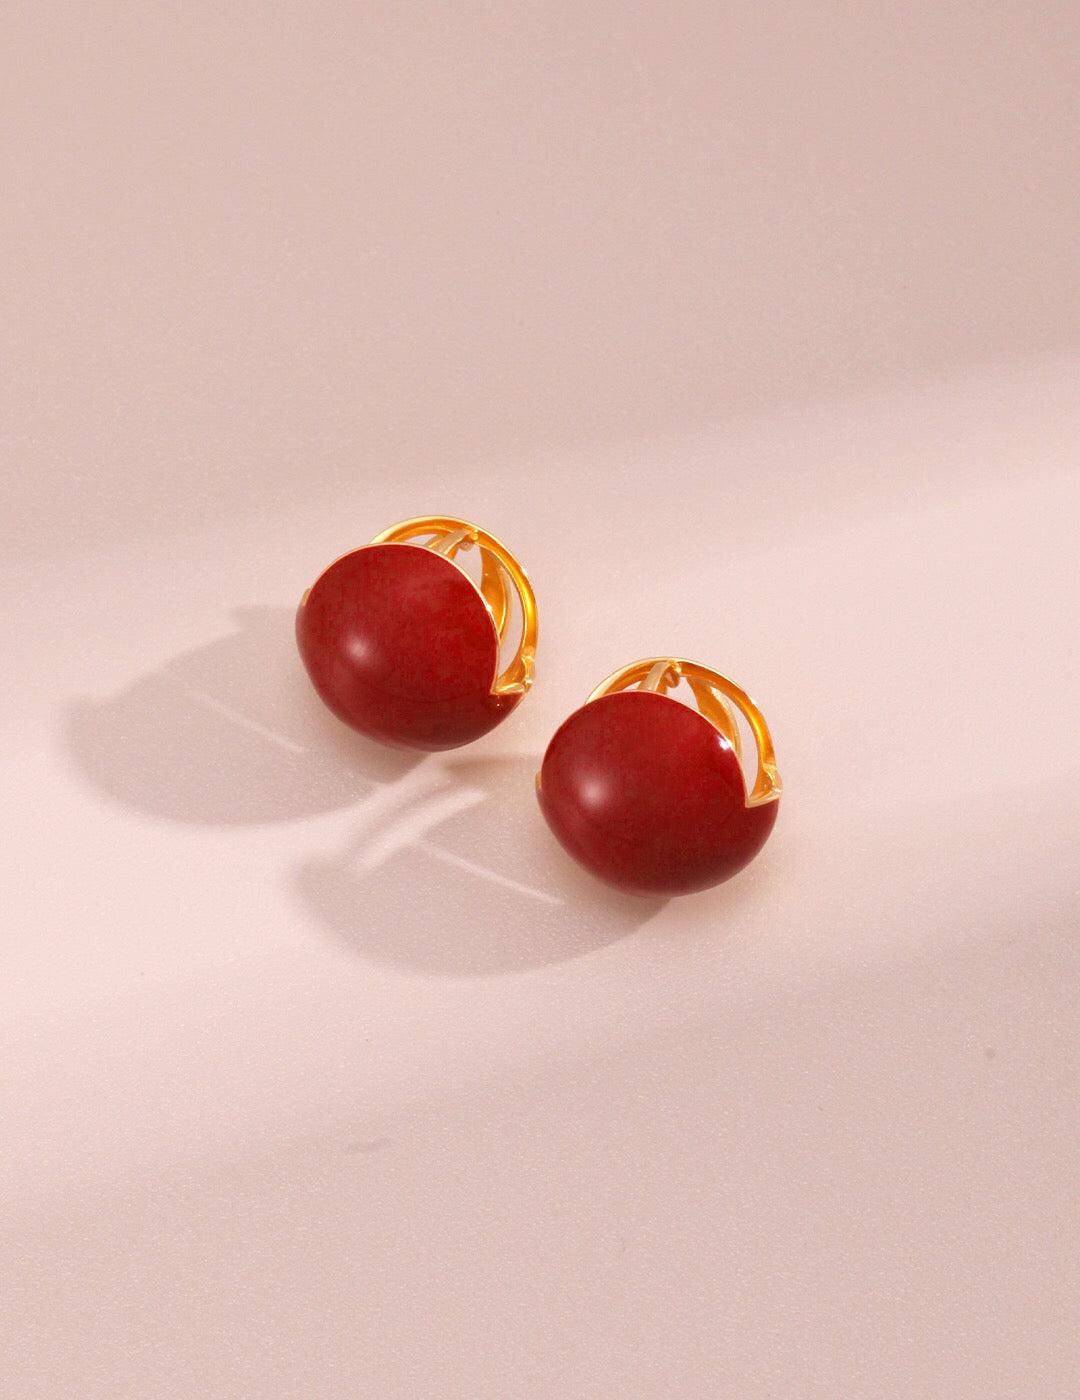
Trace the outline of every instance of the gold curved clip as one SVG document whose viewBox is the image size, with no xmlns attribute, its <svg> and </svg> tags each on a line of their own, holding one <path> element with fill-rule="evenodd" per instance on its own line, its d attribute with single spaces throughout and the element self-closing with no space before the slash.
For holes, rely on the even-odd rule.
<svg viewBox="0 0 1080 1400">
<path fill-rule="evenodd" d="M 493 620 L 501 646 L 505 640 L 511 620 L 510 591 L 516 592 L 522 612 L 522 632 L 515 654 L 496 678 L 493 694 L 523 694 L 532 685 L 538 630 L 535 596 L 526 574 L 511 552 L 495 537 L 469 522 L 453 517 L 418 517 L 396 524 L 378 534 L 370 543 L 412 543 L 427 547 L 453 561 L 459 549 L 475 546 L 481 551 L 481 579 L 479 585 L 466 573 L 467 578 L 478 590 Z"/>
<path fill-rule="evenodd" d="M 754 788 L 747 796 L 747 805 L 755 806 L 779 799 L 782 789 L 771 736 L 763 716 L 754 702 L 743 690 L 721 674 L 698 663 L 679 658 L 651 658 L 633 663 L 618 670 L 600 683 L 588 697 L 586 703 L 632 687 L 664 695 L 681 680 L 686 680 L 701 713 L 730 743 L 742 765 L 742 747 L 738 724 L 732 706 L 744 715 L 754 735 L 758 753 L 758 769 Z"/>
</svg>

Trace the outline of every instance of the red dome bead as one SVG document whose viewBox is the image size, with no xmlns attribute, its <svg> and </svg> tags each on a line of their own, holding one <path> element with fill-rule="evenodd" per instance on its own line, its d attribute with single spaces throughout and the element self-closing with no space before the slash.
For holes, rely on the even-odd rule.
<svg viewBox="0 0 1080 1400">
<path fill-rule="evenodd" d="M 636 893 L 663 896 L 690 893 L 722 882 L 746 865 L 763 846 L 775 822 L 779 803 L 773 800 L 749 807 L 741 764 L 730 743 L 708 719 L 679 700 L 648 690 L 627 690 L 600 696 L 573 713 L 552 737 L 538 779 L 538 798 L 547 821 L 564 848 L 592 873 L 608 883 Z"/>
<path fill-rule="evenodd" d="M 393 746 L 440 751 L 466 744 L 485 734 L 517 706 L 521 693 L 493 694 L 499 661 L 499 635 L 491 612 L 471 578 L 449 558 L 419 544 L 379 543 L 359 548 L 333 563 L 317 580 L 298 610 L 296 628 L 299 651 L 319 696 L 341 720 L 370 737 Z"/>
</svg>

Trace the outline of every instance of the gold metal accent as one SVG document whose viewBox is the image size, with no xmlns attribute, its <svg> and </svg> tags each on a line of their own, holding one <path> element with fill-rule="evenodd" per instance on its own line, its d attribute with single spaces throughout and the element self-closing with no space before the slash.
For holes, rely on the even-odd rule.
<svg viewBox="0 0 1080 1400">
<path fill-rule="evenodd" d="M 665 694 L 670 687 L 678 683 L 678 668 L 674 666 L 668 660 L 657 660 L 646 675 L 637 686 L 639 690 Z"/>
<path fill-rule="evenodd" d="M 460 547 L 469 548 L 475 541 L 475 536 L 469 528 L 465 527 L 443 535 L 432 540 L 425 546 L 429 549 L 446 557 L 451 560 Z"/>
<path fill-rule="evenodd" d="M 620 668 L 594 689 L 585 703 L 634 687 L 666 696 L 668 690 L 683 680 L 687 682 L 700 712 L 731 744 L 742 766 L 742 748 L 738 724 L 732 706 L 744 715 L 754 735 L 758 752 L 758 770 L 755 784 L 746 801 L 750 807 L 778 800 L 782 790 L 782 782 L 777 769 L 774 749 L 769 729 L 758 707 L 743 690 L 721 674 L 698 663 L 680 658 L 649 658 Z"/>
<path fill-rule="evenodd" d="M 493 694 L 524 694 L 532 684 L 538 631 L 535 596 L 525 572 L 510 551 L 495 537 L 469 522 L 452 517 L 418 517 L 393 525 L 373 538 L 370 544 L 407 543 L 430 548 L 454 563 L 457 551 L 475 546 L 481 553 L 481 578 L 479 586 L 462 568 L 462 572 L 478 590 L 493 620 L 501 646 L 505 640 L 512 617 L 510 602 L 512 588 L 518 597 L 522 615 L 522 632 L 515 654 L 494 682 Z"/>
</svg>

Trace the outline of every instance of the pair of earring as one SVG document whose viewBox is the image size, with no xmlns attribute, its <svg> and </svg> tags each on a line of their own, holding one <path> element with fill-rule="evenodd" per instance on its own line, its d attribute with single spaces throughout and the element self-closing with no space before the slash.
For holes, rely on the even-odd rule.
<svg viewBox="0 0 1080 1400">
<path fill-rule="evenodd" d="M 770 733 L 758 708 L 744 691 L 716 671 L 683 659 L 663 658 L 635 662 L 611 674 L 557 730 L 547 748 L 537 779 L 538 804 L 563 848 L 596 876 L 620 888 L 651 896 L 688 893 L 717 884 L 745 866 L 763 846 L 775 823 L 781 789 Z M 505 546 L 477 526 L 452 517 L 419 517 L 394 526 L 332 563 L 302 597 L 296 624 L 299 651 L 317 693 L 336 716 L 368 737 L 393 746 L 432 751 L 461 747 L 487 733 L 515 709 L 532 684 L 538 631 L 535 597 L 524 570 Z M 738 711 L 755 739 L 758 763 L 752 788 L 744 775 Z M 472 546 L 480 555 L 479 581 L 467 572 L 456 556 Z M 666 693 L 685 680 L 696 709 Z M 520 635 L 510 659 L 501 660 L 516 615 Z"/>
</svg>

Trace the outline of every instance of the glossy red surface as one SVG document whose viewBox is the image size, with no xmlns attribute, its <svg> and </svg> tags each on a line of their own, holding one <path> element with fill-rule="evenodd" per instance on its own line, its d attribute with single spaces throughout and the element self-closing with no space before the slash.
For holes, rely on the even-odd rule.
<svg viewBox="0 0 1080 1400">
<path fill-rule="evenodd" d="M 517 705 L 520 695 L 492 695 L 498 664 L 499 640 L 494 621 L 475 585 L 454 562 L 419 545 L 391 543 L 363 547 L 334 562 L 317 580 L 297 614 L 296 628 L 299 651 L 318 694 L 339 718 L 368 736 L 390 745 L 426 750 L 450 749 L 468 743 L 489 731 Z"/>
<path fill-rule="evenodd" d="M 612 885 L 641 894 L 670 895 L 689 893 L 720 883 L 746 865 L 761 848 L 776 821 L 778 801 L 747 808 L 742 770 L 730 744 L 703 715 L 674 698 L 646 691 L 626 691 L 601 697 L 573 713 L 553 736 L 543 760 L 538 787 L 539 803 L 553 832 L 569 853 L 591 872 Z"/>
</svg>

